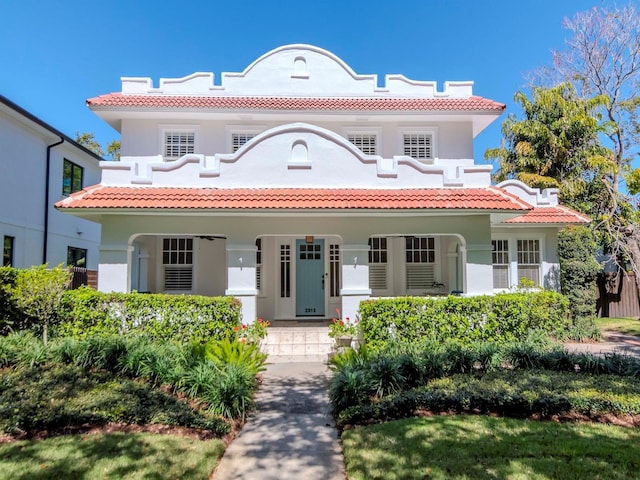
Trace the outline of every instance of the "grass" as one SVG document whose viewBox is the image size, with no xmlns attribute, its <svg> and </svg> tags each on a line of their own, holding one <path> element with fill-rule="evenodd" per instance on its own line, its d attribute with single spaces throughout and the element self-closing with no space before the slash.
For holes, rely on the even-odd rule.
<svg viewBox="0 0 640 480">
<path fill-rule="evenodd" d="M 632 318 L 598 318 L 596 322 L 601 331 L 614 331 L 630 335 L 640 336 L 640 319 Z"/>
<path fill-rule="evenodd" d="M 603 479 L 614 480 L 637 479 L 640 466 L 640 430 L 599 424 L 554 423 L 479 416 L 436 416 L 436 417 L 401 420 L 344 431 L 342 438 L 348 478 L 354 480 L 464 479 L 547 480 L 556 479 L 571 480 Z"/>
<path fill-rule="evenodd" d="M 103 479 L 205 479 L 209 477 L 222 455 L 224 448 L 222 442 L 216 439 L 202 441 L 191 438 L 167 435 L 145 434 L 115 434 L 65 436 L 36 441 L 21 441 L 0 445 L 0 479 L 24 480 L 31 479 L 98 478 Z"/>
</svg>

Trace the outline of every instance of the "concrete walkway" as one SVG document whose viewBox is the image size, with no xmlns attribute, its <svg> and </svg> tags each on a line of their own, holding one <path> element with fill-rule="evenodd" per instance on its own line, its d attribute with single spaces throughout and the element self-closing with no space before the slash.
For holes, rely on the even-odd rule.
<svg viewBox="0 0 640 480">
<path fill-rule="evenodd" d="M 610 331 L 604 333 L 604 341 L 596 343 L 568 343 L 564 345 L 569 351 L 593 353 L 597 354 L 612 353 L 628 354 L 633 356 L 640 357 L 640 337 Z"/>
<path fill-rule="evenodd" d="M 263 381 L 257 393 L 257 410 L 247 422 L 235 440 L 230 444 L 212 478 L 216 480 L 246 479 L 267 480 L 345 480 L 345 475 L 341 448 L 329 409 L 327 393 L 328 371 L 323 362 L 311 363 L 286 363 L 270 364 L 263 376 Z"/>
</svg>

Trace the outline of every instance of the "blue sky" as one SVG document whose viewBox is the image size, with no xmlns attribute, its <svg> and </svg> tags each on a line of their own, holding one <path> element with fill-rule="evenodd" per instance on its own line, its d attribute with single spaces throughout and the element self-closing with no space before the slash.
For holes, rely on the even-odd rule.
<svg viewBox="0 0 640 480">
<path fill-rule="evenodd" d="M 378 74 L 381 80 L 387 73 L 399 73 L 416 80 L 475 80 L 474 93 L 507 104 L 507 112 L 519 112 L 513 101 L 514 92 L 525 88 L 524 73 L 551 61 L 550 50 L 562 48 L 568 33 L 562 27 L 563 18 L 596 6 L 612 6 L 614 2 L 606 0 L 324 0 L 294 0 L 225 2 L 213 1 L 152 2 L 147 0 L 57 0 L 3 0 L 0 27 L 0 93 L 71 137 L 78 131 L 93 132 L 104 146 L 119 135 L 84 106 L 87 98 L 120 90 L 120 76 L 149 76 L 156 86 L 160 77 L 179 77 L 198 71 L 214 71 L 217 80 L 222 71 L 241 71 L 258 57 L 277 46 L 293 43 L 313 44 L 333 52 L 360 74 Z M 501 143 L 500 122 L 506 118 L 506 113 L 477 138 L 475 146 L 475 162 L 482 162 L 484 151 Z"/>
</svg>

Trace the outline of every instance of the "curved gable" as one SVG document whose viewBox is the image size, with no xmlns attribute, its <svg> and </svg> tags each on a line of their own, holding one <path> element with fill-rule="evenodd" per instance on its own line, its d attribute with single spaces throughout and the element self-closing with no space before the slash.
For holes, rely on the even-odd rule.
<svg viewBox="0 0 640 480">
<path fill-rule="evenodd" d="M 377 75 L 357 75 L 343 60 L 331 53 L 318 47 L 302 44 L 294 44 L 280 47 L 266 53 L 256 60 L 241 73 L 221 73 L 221 85 L 227 94 L 258 95 L 293 95 L 316 96 L 369 95 L 377 91 Z"/>
</svg>

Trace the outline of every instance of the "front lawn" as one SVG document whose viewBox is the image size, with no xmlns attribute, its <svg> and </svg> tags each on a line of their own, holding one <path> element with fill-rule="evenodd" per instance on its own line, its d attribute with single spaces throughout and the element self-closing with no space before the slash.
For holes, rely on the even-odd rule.
<svg viewBox="0 0 640 480">
<path fill-rule="evenodd" d="M 64 436 L 37 441 L 19 441 L 0 445 L 0 478 L 17 480 L 36 479 L 65 479 L 69 478 L 104 479 L 205 479 L 209 477 L 224 452 L 223 443 L 219 440 L 198 440 L 193 438 L 168 435 L 148 434 L 126 434 L 114 433 L 109 434 Z"/>
<path fill-rule="evenodd" d="M 640 336 L 640 319 L 634 318 L 598 318 L 596 322 L 602 333 L 606 331 L 613 331 L 631 335 Z"/>
<path fill-rule="evenodd" d="M 400 420 L 345 431 L 342 436 L 347 472 L 349 480 L 398 479 L 508 479 L 567 480 L 603 479 L 612 480 L 637 479 L 640 466 L 640 430 L 609 425 L 543 422 L 481 416 L 438 416 Z"/>
</svg>

